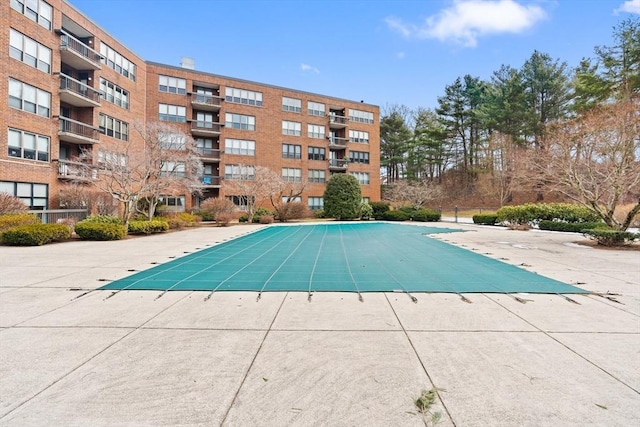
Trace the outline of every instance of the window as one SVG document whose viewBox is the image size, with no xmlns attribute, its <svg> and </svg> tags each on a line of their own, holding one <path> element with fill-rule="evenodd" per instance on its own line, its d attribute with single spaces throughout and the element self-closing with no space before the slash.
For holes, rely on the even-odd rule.
<svg viewBox="0 0 640 427">
<path fill-rule="evenodd" d="M 301 202 L 302 201 L 301 196 L 282 196 L 280 200 L 284 203 Z"/>
<path fill-rule="evenodd" d="M 325 104 L 308 101 L 308 115 L 321 116 L 321 117 L 325 116 Z"/>
<path fill-rule="evenodd" d="M 258 92 L 228 87 L 225 90 L 225 101 L 230 102 L 248 105 L 257 106 L 262 106 L 262 92 Z"/>
<path fill-rule="evenodd" d="M 49 162 L 49 152 L 50 142 L 49 137 L 13 129 L 8 129 L 8 156 L 13 157 Z"/>
<path fill-rule="evenodd" d="M 106 115 L 100 113 L 100 123 L 99 127 L 101 132 L 104 134 L 121 140 L 128 141 L 128 124 L 124 122 Z"/>
<path fill-rule="evenodd" d="M 98 150 L 97 157 L 98 164 L 103 167 L 107 167 L 107 169 L 113 170 L 122 167 L 126 167 L 127 163 L 127 158 L 125 154 L 108 151 Z"/>
<path fill-rule="evenodd" d="M 348 112 L 350 121 L 353 122 L 372 124 L 374 124 L 373 113 L 354 109 L 349 109 Z"/>
<path fill-rule="evenodd" d="M 158 135 L 159 144 L 162 149 L 171 150 L 185 150 L 186 146 L 186 135 L 179 133 L 169 133 L 159 132 Z"/>
<path fill-rule="evenodd" d="M 369 132 L 352 130 L 349 130 L 349 141 L 352 142 L 368 144 L 369 142 Z"/>
<path fill-rule="evenodd" d="M 52 18 L 53 8 L 47 3 L 41 0 L 11 0 L 11 7 L 15 10 L 21 13 L 48 30 L 51 30 L 52 26 Z"/>
<path fill-rule="evenodd" d="M 179 177 L 186 177 L 186 168 L 185 163 L 181 162 L 169 161 L 164 161 L 161 167 L 161 176 L 166 177 L 170 176 Z"/>
<path fill-rule="evenodd" d="M 229 128 L 254 131 L 255 129 L 255 116 L 250 116 L 242 115 L 238 114 L 226 113 L 225 116 L 225 126 Z"/>
<path fill-rule="evenodd" d="M 308 137 L 313 138 L 325 139 L 325 130 L 324 126 L 315 125 L 309 124 L 308 127 Z"/>
<path fill-rule="evenodd" d="M 49 117 L 50 115 L 51 94 L 29 85 L 10 78 L 9 81 L 9 106 L 18 109 L 45 117 Z"/>
<path fill-rule="evenodd" d="M 248 201 L 247 199 L 250 199 L 252 203 L 255 203 L 255 197 L 253 197 L 230 195 L 232 196 L 225 196 L 228 200 L 232 201 L 232 202 L 236 207 L 238 209 L 242 211 L 247 211 Z"/>
<path fill-rule="evenodd" d="M 182 106 L 162 104 L 159 104 L 159 120 L 166 121 L 182 123 L 186 123 L 186 107 Z"/>
<path fill-rule="evenodd" d="M 186 200 L 185 196 L 172 196 L 160 195 L 159 200 L 171 211 L 176 212 L 185 211 L 185 200 Z"/>
<path fill-rule="evenodd" d="M 282 107 L 283 111 L 287 111 L 291 112 L 300 113 L 301 111 L 301 107 L 302 103 L 301 100 L 292 98 L 284 97 L 282 99 Z"/>
<path fill-rule="evenodd" d="M 369 164 L 369 152 L 354 151 L 350 151 L 349 154 L 349 161 L 353 163 Z"/>
<path fill-rule="evenodd" d="M 42 184 L 6 181 L 0 181 L 0 193 L 7 193 L 19 198 L 32 210 L 42 210 L 47 208 L 48 192 L 48 184 Z"/>
<path fill-rule="evenodd" d="M 310 147 L 312 146 L 308 147 L 308 160 L 326 160 L 326 159 L 325 152 L 326 154 L 325 148 L 319 147 Z"/>
<path fill-rule="evenodd" d="M 225 179 L 236 180 L 254 180 L 255 170 L 254 166 L 239 165 L 225 165 Z"/>
<path fill-rule="evenodd" d="M 362 199 L 362 203 L 370 204 L 370 198 L 368 197 L 363 197 Z"/>
<path fill-rule="evenodd" d="M 323 197 L 308 197 L 308 206 L 310 210 L 319 210 L 323 209 L 324 205 L 324 201 Z"/>
<path fill-rule="evenodd" d="M 225 153 L 228 154 L 242 155 L 251 156 L 255 156 L 255 141 L 250 140 L 246 140 L 232 139 L 227 138 L 225 141 Z"/>
<path fill-rule="evenodd" d="M 285 135 L 301 136 L 301 123 L 295 122 L 286 121 L 282 121 L 282 133 Z"/>
<path fill-rule="evenodd" d="M 297 159 L 301 159 L 301 146 L 299 145 L 286 144 L 282 144 L 282 157 L 284 158 Z"/>
<path fill-rule="evenodd" d="M 311 169 L 309 170 L 308 171 L 308 182 L 313 183 L 325 183 L 326 178 L 326 174 L 325 170 L 317 170 Z"/>
<path fill-rule="evenodd" d="M 100 48 L 101 62 L 113 69 L 117 72 L 133 81 L 136 81 L 136 66 L 134 64 L 107 45 L 101 42 Z"/>
<path fill-rule="evenodd" d="M 109 81 L 101 77 L 100 82 L 101 97 L 107 101 L 114 104 L 119 106 L 125 109 L 129 109 L 129 92 Z"/>
<path fill-rule="evenodd" d="M 184 95 L 186 92 L 186 80 L 184 79 L 160 75 L 159 78 L 159 91 L 164 92 Z"/>
<path fill-rule="evenodd" d="M 358 181 L 361 185 L 367 185 L 370 183 L 369 180 L 369 173 L 363 172 L 351 172 L 351 175 L 355 176 Z"/>
<path fill-rule="evenodd" d="M 283 181 L 290 182 L 301 182 L 302 178 L 302 170 L 298 168 L 282 168 L 282 177 Z"/>
<path fill-rule="evenodd" d="M 51 69 L 51 49 L 50 49 L 43 45 L 15 30 L 11 28 L 10 33 L 10 56 L 44 72 L 49 73 Z"/>
</svg>

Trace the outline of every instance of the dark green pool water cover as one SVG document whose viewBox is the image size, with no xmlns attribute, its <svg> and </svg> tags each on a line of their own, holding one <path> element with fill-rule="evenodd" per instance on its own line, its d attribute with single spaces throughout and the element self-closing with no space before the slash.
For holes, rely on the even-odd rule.
<svg viewBox="0 0 640 427">
<path fill-rule="evenodd" d="M 458 231 L 449 229 L 374 222 L 370 223 L 344 223 L 283 226 L 273 226 L 199 251 L 110 283 L 99 289 L 110 290 L 150 290 L 173 291 L 197 290 L 210 291 L 282 291 L 411 292 L 476 293 L 539 293 L 562 294 L 589 293 L 581 289 L 431 238 L 430 234 Z"/>
</svg>

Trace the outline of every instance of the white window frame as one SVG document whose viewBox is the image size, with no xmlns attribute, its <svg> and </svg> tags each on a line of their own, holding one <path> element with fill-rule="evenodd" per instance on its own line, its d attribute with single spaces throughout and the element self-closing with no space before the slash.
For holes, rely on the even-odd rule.
<svg viewBox="0 0 640 427">
<path fill-rule="evenodd" d="M 367 144 L 369 143 L 369 132 L 365 131 L 351 130 L 349 130 L 349 141 L 351 142 Z"/>
<path fill-rule="evenodd" d="M 36 87 L 27 84 L 15 79 L 9 78 L 9 106 L 26 112 L 49 118 L 51 111 L 51 94 Z M 25 103 L 28 103 L 29 106 L 33 105 L 33 112 L 31 108 L 25 110 Z"/>
<path fill-rule="evenodd" d="M 302 107 L 302 101 L 299 99 L 286 97 L 282 97 L 282 110 L 285 111 L 297 113 L 301 113 Z"/>
<path fill-rule="evenodd" d="M 309 124 L 308 125 L 308 135 L 306 135 L 310 138 L 325 139 L 326 137 L 325 131 L 325 127 L 321 125 Z"/>
<path fill-rule="evenodd" d="M 251 116 L 239 114 L 231 113 L 225 113 L 225 127 L 231 129 L 237 129 L 242 130 L 255 131 L 255 116 Z"/>
<path fill-rule="evenodd" d="M 185 79 L 170 76 L 162 75 L 158 75 L 159 79 L 158 90 L 162 92 L 182 95 L 186 94 L 186 85 L 187 83 Z"/>
<path fill-rule="evenodd" d="M 350 122 L 354 122 L 370 124 L 374 124 L 374 114 L 371 112 L 361 110 L 353 109 L 348 109 L 348 116 Z"/>
<path fill-rule="evenodd" d="M 48 74 L 51 72 L 52 50 L 20 32 L 10 28 L 10 47 L 9 52 L 11 57 Z"/>
<path fill-rule="evenodd" d="M 225 154 L 237 155 L 250 156 L 255 156 L 255 141 L 251 140 L 234 139 L 230 138 L 225 138 L 224 145 L 225 143 Z"/>
<path fill-rule="evenodd" d="M 11 6 L 12 8 L 48 30 L 52 30 L 52 23 L 53 7 L 44 1 L 42 0 L 11 0 Z M 38 9 L 36 10 L 32 9 L 34 5 Z"/>
<path fill-rule="evenodd" d="M 225 101 L 227 102 L 255 106 L 262 106 L 263 104 L 262 93 L 260 92 L 237 88 L 231 87 L 225 87 Z"/>
<path fill-rule="evenodd" d="M 17 129 L 9 128 L 8 131 L 8 156 L 12 158 L 20 158 L 30 160 L 45 162 L 49 162 L 50 156 L 50 138 L 46 136 Z"/>
<path fill-rule="evenodd" d="M 286 182 L 301 182 L 302 180 L 302 169 L 300 168 L 295 168 L 283 167 L 282 170 L 282 180 Z"/>
<path fill-rule="evenodd" d="M 161 121 L 165 121 L 181 123 L 186 123 L 186 107 L 177 105 L 168 104 L 164 104 L 160 103 L 158 110 L 159 110 L 158 119 Z"/>
<path fill-rule="evenodd" d="M 307 106 L 307 111 L 309 115 L 324 117 L 326 113 L 326 108 L 325 104 L 311 101 L 308 101 Z"/>
<path fill-rule="evenodd" d="M 283 119 L 282 124 L 282 131 L 283 135 L 297 136 L 301 136 L 301 123 L 297 122 L 289 121 L 284 121 Z"/>
</svg>

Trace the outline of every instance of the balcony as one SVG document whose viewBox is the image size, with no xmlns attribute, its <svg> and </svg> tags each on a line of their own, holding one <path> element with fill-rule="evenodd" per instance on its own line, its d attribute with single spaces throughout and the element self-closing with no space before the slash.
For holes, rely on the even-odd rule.
<svg viewBox="0 0 640 427">
<path fill-rule="evenodd" d="M 221 157 L 221 150 L 217 149 L 199 147 L 198 146 L 197 151 L 199 155 L 202 159 L 204 161 L 219 161 Z"/>
<path fill-rule="evenodd" d="M 223 126 L 221 123 L 210 122 L 204 121 L 191 121 L 191 133 L 195 136 L 204 136 L 219 135 Z"/>
<path fill-rule="evenodd" d="M 58 133 L 60 141 L 63 141 L 76 144 L 94 144 L 99 142 L 99 130 L 92 126 L 82 122 L 77 121 L 64 117 L 59 117 L 59 129 Z"/>
<path fill-rule="evenodd" d="M 102 56 L 85 44 L 63 30 L 56 31 L 60 34 L 60 44 L 61 62 L 66 64 L 78 70 L 98 70 L 102 68 L 100 63 Z"/>
<path fill-rule="evenodd" d="M 329 128 L 336 129 L 341 129 L 347 127 L 348 123 L 348 118 L 344 116 L 334 115 L 336 114 L 330 114 L 329 117 Z"/>
<path fill-rule="evenodd" d="M 333 137 L 328 137 L 329 143 L 329 149 L 332 150 L 341 150 L 346 149 L 349 142 L 349 138 Z"/>
<path fill-rule="evenodd" d="M 219 188 L 221 184 L 221 177 L 212 175 L 206 174 L 201 177 L 201 183 L 203 187 L 208 188 Z"/>
<path fill-rule="evenodd" d="M 58 162 L 58 179 L 65 180 L 69 180 L 83 182 L 89 182 L 97 179 L 98 173 L 97 168 L 90 164 L 59 159 Z"/>
<path fill-rule="evenodd" d="M 210 111 L 220 111 L 221 105 L 223 98 L 217 96 L 201 94 L 191 93 L 191 103 L 193 107 L 199 110 Z"/>
<path fill-rule="evenodd" d="M 67 75 L 60 73 L 60 100 L 68 104 L 78 107 L 98 107 L 101 105 L 100 100 L 100 92 L 93 88 L 79 81 L 74 79 Z"/>
<path fill-rule="evenodd" d="M 348 166 L 348 160 L 344 159 L 330 159 L 329 162 L 329 170 L 334 171 L 346 171 Z"/>
</svg>

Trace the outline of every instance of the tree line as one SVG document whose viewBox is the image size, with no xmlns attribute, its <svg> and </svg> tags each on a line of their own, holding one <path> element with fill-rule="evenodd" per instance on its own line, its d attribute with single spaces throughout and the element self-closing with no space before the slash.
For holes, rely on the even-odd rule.
<svg viewBox="0 0 640 427">
<path fill-rule="evenodd" d="M 615 145 L 607 126 L 622 126 L 612 121 L 618 113 L 632 127 L 625 129 L 626 141 L 604 159 L 604 153 L 585 152 L 577 147 L 568 147 L 566 155 L 574 161 L 593 161 L 607 164 L 609 172 L 622 166 L 615 161 L 626 152 L 626 173 L 637 175 L 640 152 L 637 134 L 638 106 L 640 95 L 640 19 L 632 18 L 621 22 L 613 28 L 613 45 L 595 47 L 593 57 L 583 59 L 576 68 L 570 68 L 567 63 L 535 50 L 519 69 L 503 64 L 487 81 L 471 75 L 459 77 L 445 88 L 434 109 L 421 108 L 411 109 L 402 105 L 387 106 L 380 121 L 382 181 L 392 187 L 400 181 L 411 181 L 426 186 L 436 187 L 445 181 L 467 195 L 479 191 L 479 183 L 484 183 L 501 206 L 510 200 L 515 189 L 528 185 L 542 197 L 542 191 L 551 188 L 560 192 L 559 177 L 554 177 L 547 167 L 550 163 L 567 168 L 566 162 L 551 161 L 549 154 L 559 155 L 558 142 L 577 137 L 587 121 L 591 127 L 600 125 L 600 136 L 583 135 L 582 145 L 595 138 Z M 632 180 L 618 197 L 623 198 L 636 191 L 638 183 Z M 602 202 L 599 197 L 591 196 L 591 203 L 595 206 Z M 618 184 L 622 184 L 619 177 L 610 177 Z M 575 189 L 565 192 L 575 197 Z M 546 164 L 540 165 L 537 159 L 545 159 Z"/>
</svg>

